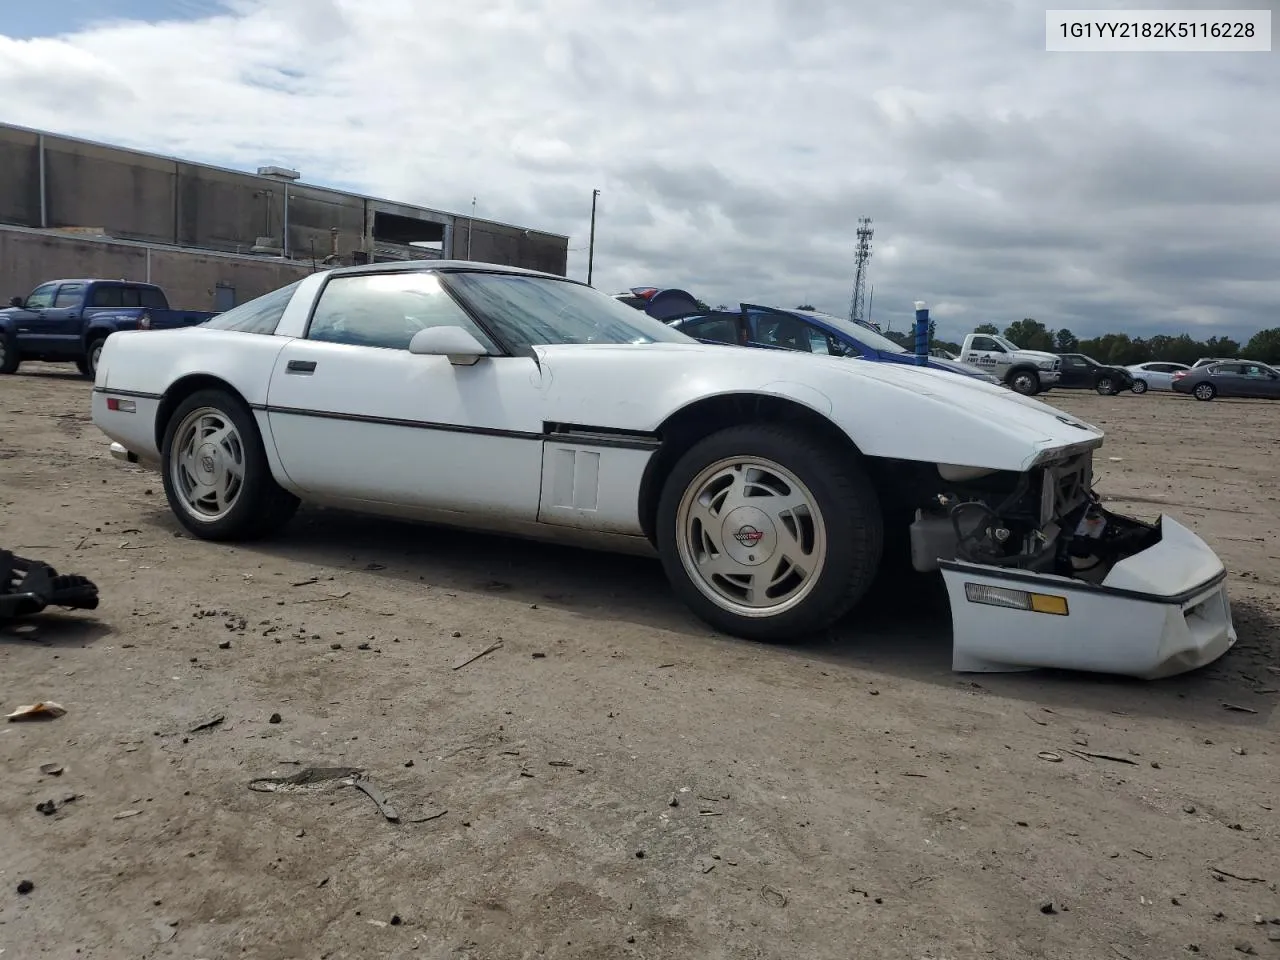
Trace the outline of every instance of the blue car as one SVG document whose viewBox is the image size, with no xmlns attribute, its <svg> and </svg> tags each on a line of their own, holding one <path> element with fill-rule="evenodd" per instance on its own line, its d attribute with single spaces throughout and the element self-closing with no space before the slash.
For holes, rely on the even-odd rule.
<svg viewBox="0 0 1280 960">
<path fill-rule="evenodd" d="M 739 311 L 712 311 L 682 316 L 668 321 L 670 325 L 705 343 L 719 343 L 769 349 L 783 349 L 827 355 L 861 358 L 875 362 L 914 364 L 916 355 L 883 335 L 857 323 L 815 311 L 779 309 L 744 303 Z M 997 379 L 974 366 L 930 355 L 927 362 L 928 367 L 996 383 Z"/>
</svg>

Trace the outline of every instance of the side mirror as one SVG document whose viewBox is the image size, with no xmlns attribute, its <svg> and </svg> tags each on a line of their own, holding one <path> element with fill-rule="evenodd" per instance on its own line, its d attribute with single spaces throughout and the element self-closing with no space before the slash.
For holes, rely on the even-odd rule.
<svg viewBox="0 0 1280 960">
<path fill-rule="evenodd" d="M 410 340 L 409 349 L 410 354 L 434 356 L 446 356 L 453 365 L 474 365 L 482 357 L 488 355 L 488 351 L 470 332 L 459 326 L 429 327 L 419 331 Z"/>
<path fill-rule="evenodd" d="M 9 307 L 22 308 L 24 305 L 24 299 L 20 296 L 14 296 L 9 301 Z"/>
</svg>

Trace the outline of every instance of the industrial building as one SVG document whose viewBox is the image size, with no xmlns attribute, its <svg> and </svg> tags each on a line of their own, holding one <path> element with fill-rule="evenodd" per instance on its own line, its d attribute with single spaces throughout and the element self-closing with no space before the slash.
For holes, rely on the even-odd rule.
<svg viewBox="0 0 1280 960">
<path fill-rule="evenodd" d="M 297 171 L 265 166 L 253 174 L 106 145 L 47 132 L 0 124 L 0 296 L 24 295 L 45 280 L 68 276 L 95 276 L 149 281 L 163 285 L 175 307 L 222 311 L 326 266 L 419 259 L 460 258 L 566 274 L 568 237 L 303 183 Z"/>
</svg>

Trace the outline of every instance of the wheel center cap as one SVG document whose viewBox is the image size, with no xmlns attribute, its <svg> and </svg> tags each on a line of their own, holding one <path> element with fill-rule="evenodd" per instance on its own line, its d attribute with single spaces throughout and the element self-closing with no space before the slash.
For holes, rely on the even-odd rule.
<svg viewBox="0 0 1280 960">
<path fill-rule="evenodd" d="M 772 557 L 777 545 L 777 533 L 773 520 L 757 507 L 741 506 L 727 513 L 722 526 L 722 541 L 725 552 L 737 563 L 747 566 L 753 566 L 765 563 Z"/>
<path fill-rule="evenodd" d="M 215 444 L 206 443 L 200 447 L 195 459 L 199 479 L 203 482 L 211 482 L 216 475 L 220 460 L 220 453 Z"/>
</svg>

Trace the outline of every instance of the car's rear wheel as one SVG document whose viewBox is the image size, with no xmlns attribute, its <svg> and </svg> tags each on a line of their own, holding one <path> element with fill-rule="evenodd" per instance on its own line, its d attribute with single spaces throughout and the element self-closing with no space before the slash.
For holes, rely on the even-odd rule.
<svg viewBox="0 0 1280 960">
<path fill-rule="evenodd" d="M 91 378 L 95 378 L 102 350 L 105 343 L 105 337 L 94 340 L 88 345 L 84 365 L 80 370 L 84 375 Z"/>
<path fill-rule="evenodd" d="M 1095 389 L 1099 395 L 1109 396 L 1118 394 L 1119 390 L 1114 381 L 1110 376 L 1103 376 L 1097 381 Z"/>
<path fill-rule="evenodd" d="M 862 597 L 877 573 L 883 549 L 883 523 L 876 491 L 855 459 L 826 440 L 783 426 L 753 425 L 728 428 L 705 438 L 680 459 L 665 482 L 658 508 L 658 546 L 664 567 L 676 593 L 702 619 L 719 630 L 749 639 L 780 642 L 800 639 L 826 627 L 849 611 Z"/>
<path fill-rule="evenodd" d="M 1197 400 L 1206 401 L 1214 399 L 1217 393 L 1216 388 L 1212 384 L 1205 382 L 1196 385 L 1192 392 Z"/>
<path fill-rule="evenodd" d="M 1010 377 L 1009 386 L 1016 392 L 1025 396 L 1033 396 L 1040 392 L 1041 387 L 1039 375 L 1033 370 L 1021 370 L 1016 372 Z"/>
<path fill-rule="evenodd" d="M 298 499 L 280 487 L 272 476 L 260 433 L 247 406 L 239 398 L 221 389 L 200 390 L 179 404 L 166 426 L 162 448 L 162 469 L 165 491 L 171 509 L 185 528 L 198 537 L 209 540 L 249 540 L 268 535 L 287 523 L 298 507 Z"/>
<path fill-rule="evenodd" d="M 1133 393 L 1141 395 L 1148 391 L 1149 387 L 1146 381 L 1141 379 L 1135 379 L 1132 385 L 1131 389 Z"/>
<path fill-rule="evenodd" d="M 15 337 L 6 332 L 0 332 L 0 375 L 14 374 L 18 369 L 21 361 Z"/>
</svg>

